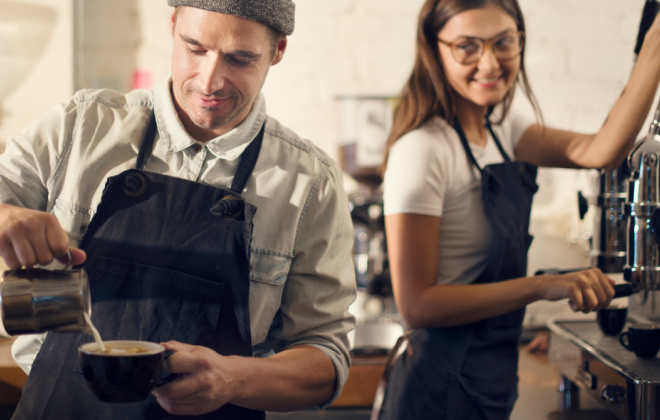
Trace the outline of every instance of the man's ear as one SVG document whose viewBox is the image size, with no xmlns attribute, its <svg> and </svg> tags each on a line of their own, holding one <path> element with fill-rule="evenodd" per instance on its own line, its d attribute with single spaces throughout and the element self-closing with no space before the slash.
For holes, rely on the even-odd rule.
<svg viewBox="0 0 660 420">
<path fill-rule="evenodd" d="M 176 21 L 176 8 L 174 8 L 171 15 L 169 26 L 170 35 L 173 37 L 174 37 L 174 33 Z"/>
<path fill-rule="evenodd" d="M 276 48 L 275 53 L 271 62 L 271 66 L 278 64 L 283 58 L 287 45 L 287 38 L 286 36 L 282 36 L 280 40 L 278 42 Z"/>
</svg>

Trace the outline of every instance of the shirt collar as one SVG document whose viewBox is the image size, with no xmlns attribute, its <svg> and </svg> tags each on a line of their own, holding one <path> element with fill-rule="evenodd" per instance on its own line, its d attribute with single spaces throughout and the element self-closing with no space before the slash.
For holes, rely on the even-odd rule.
<svg viewBox="0 0 660 420">
<path fill-rule="evenodd" d="M 188 133 L 181 122 L 173 102 L 171 91 L 171 77 L 167 77 L 157 85 L 154 91 L 154 110 L 163 149 L 166 154 L 172 154 L 183 150 L 197 143 Z M 257 135 L 266 119 L 266 111 L 265 100 L 261 92 L 246 119 L 238 126 L 228 132 L 209 141 L 204 144 L 211 153 L 220 158 L 227 160 L 233 160 L 237 159 Z"/>
</svg>

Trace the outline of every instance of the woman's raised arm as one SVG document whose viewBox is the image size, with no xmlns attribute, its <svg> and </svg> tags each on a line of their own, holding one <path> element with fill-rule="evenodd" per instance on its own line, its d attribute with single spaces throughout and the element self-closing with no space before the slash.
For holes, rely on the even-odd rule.
<svg viewBox="0 0 660 420">
<path fill-rule="evenodd" d="M 646 35 L 638 60 L 624 91 L 613 107 L 607 120 L 598 133 L 590 135 L 548 128 L 536 124 L 529 128 L 518 144 L 515 151 L 516 159 L 547 167 L 584 168 L 604 168 L 613 169 L 619 166 L 632 147 L 650 111 L 660 79 L 660 14 Z"/>
</svg>

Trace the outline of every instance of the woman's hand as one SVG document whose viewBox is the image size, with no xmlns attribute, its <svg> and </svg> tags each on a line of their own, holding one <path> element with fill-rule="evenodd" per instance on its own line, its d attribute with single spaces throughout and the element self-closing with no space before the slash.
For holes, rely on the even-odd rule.
<svg viewBox="0 0 660 420">
<path fill-rule="evenodd" d="M 571 309 L 576 312 L 581 311 L 585 313 L 598 310 L 608 306 L 615 294 L 613 286 L 615 283 L 605 275 L 597 268 L 559 275 L 550 275 L 538 276 L 540 294 L 540 298 L 551 301 L 555 301 L 568 298 Z"/>
</svg>

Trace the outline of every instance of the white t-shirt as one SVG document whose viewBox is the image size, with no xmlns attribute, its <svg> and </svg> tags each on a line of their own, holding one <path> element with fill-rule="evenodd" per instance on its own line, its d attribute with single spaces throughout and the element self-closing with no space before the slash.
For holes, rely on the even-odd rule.
<svg viewBox="0 0 660 420">
<path fill-rule="evenodd" d="M 492 242 L 492 231 L 484 213 L 481 195 L 481 176 L 477 168 L 470 162 L 457 133 L 443 118 L 436 117 L 419 128 L 410 132 L 397 141 L 391 149 L 384 178 L 384 207 L 385 215 L 405 213 L 441 217 L 437 284 L 468 284 L 474 281 L 487 266 L 489 253 Z M 493 129 L 510 158 L 514 159 L 513 150 L 522 136 L 534 122 L 510 112 L 501 125 L 493 125 Z M 489 164 L 500 163 L 504 160 L 489 131 L 485 148 L 470 144 L 473 155 L 482 168 Z"/>
</svg>

